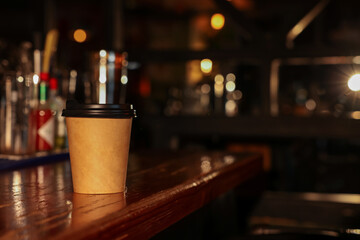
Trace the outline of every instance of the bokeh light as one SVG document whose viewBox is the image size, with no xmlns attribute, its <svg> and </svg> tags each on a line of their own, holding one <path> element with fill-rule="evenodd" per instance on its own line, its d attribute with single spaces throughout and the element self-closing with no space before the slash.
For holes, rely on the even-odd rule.
<svg viewBox="0 0 360 240">
<path fill-rule="evenodd" d="M 230 81 L 226 83 L 226 90 L 229 92 L 233 92 L 235 90 L 236 86 L 234 82 L 232 81 Z"/>
<path fill-rule="evenodd" d="M 360 89 L 360 74 L 356 74 L 352 76 L 351 76 L 349 80 L 348 81 L 348 87 L 351 89 L 349 90 L 355 91 L 359 91 Z"/>
<path fill-rule="evenodd" d="M 106 57 L 107 54 L 106 50 L 100 50 L 99 54 L 101 58 L 102 57 Z"/>
<path fill-rule="evenodd" d="M 224 79 L 223 75 L 219 74 L 217 74 L 214 79 L 214 90 L 215 96 L 219 98 L 223 96 L 224 88 Z"/>
<path fill-rule="evenodd" d="M 201 70 L 204 73 L 210 73 L 212 70 L 212 61 L 209 59 L 204 59 L 200 62 Z"/>
<path fill-rule="evenodd" d="M 235 81 L 236 79 L 236 78 L 235 74 L 231 73 L 230 73 L 226 75 L 226 80 L 229 81 Z"/>
<path fill-rule="evenodd" d="M 211 25 L 213 29 L 218 30 L 222 29 L 225 23 L 225 18 L 222 14 L 218 13 L 214 14 L 211 18 Z"/>
<path fill-rule="evenodd" d="M 209 85 L 210 84 L 203 84 L 201 87 L 201 92 L 204 94 L 209 94 L 211 89 Z"/>
<path fill-rule="evenodd" d="M 25 79 L 21 76 L 18 76 L 17 79 L 18 82 L 22 83 L 24 80 Z"/>
<path fill-rule="evenodd" d="M 128 83 L 128 77 L 125 75 L 124 74 L 121 78 L 121 83 L 124 85 Z"/>
<path fill-rule="evenodd" d="M 73 36 L 75 41 L 79 43 L 82 43 L 86 41 L 87 37 L 86 31 L 82 29 L 76 29 L 74 32 Z"/>
<path fill-rule="evenodd" d="M 38 84 L 39 82 L 39 76 L 36 74 L 34 74 L 33 77 L 33 82 L 34 84 Z"/>
<path fill-rule="evenodd" d="M 233 100 L 228 100 L 225 105 L 225 110 L 226 116 L 227 116 L 231 117 L 236 115 L 237 111 L 237 105 L 235 101 Z"/>
<path fill-rule="evenodd" d="M 310 99 L 306 101 L 305 104 L 306 109 L 310 111 L 314 111 L 315 110 L 317 105 L 315 101 L 316 100 Z"/>
</svg>

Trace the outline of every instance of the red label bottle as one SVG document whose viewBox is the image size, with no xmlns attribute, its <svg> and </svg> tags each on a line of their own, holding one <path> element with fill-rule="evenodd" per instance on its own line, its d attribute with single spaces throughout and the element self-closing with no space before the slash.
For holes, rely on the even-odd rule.
<svg viewBox="0 0 360 240">
<path fill-rule="evenodd" d="M 47 82 L 43 80 L 40 84 L 40 103 L 39 107 L 35 112 L 34 116 L 36 124 L 36 151 L 47 151 L 52 150 L 54 146 L 55 135 L 55 119 L 53 114 L 49 106 L 47 99 Z"/>
</svg>

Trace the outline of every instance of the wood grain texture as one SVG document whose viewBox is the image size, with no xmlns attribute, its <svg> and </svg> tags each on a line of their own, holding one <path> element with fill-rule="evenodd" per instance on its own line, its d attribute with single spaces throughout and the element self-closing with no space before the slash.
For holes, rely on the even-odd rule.
<svg viewBox="0 0 360 240">
<path fill-rule="evenodd" d="M 256 154 L 209 152 L 178 152 L 174 153 L 154 152 L 130 155 L 129 162 L 127 186 L 128 190 L 125 194 L 91 195 L 73 193 L 69 160 L 15 171 L 0 172 L 0 239 L 147 239 L 201 207 L 212 199 L 262 172 L 262 157 Z"/>
</svg>

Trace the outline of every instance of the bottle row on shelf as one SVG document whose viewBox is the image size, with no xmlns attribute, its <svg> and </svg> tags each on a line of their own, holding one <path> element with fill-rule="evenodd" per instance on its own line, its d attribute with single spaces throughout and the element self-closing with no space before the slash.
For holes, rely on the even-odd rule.
<svg viewBox="0 0 360 240">
<path fill-rule="evenodd" d="M 30 154 L 41 151 L 50 151 L 56 149 L 62 149 L 66 148 L 66 132 L 65 121 L 61 114 L 64 104 L 64 100 L 58 93 L 58 82 L 56 78 L 49 78 L 49 74 L 44 74 L 40 77 L 35 74 L 27 74 L 25 75 L 13 72 L 9 72 L 4 75 L 2 82 L 0 120 L 1 125 L 0 130 L 1 134 L 0 145 L 1 154 Z"/>
</svg>

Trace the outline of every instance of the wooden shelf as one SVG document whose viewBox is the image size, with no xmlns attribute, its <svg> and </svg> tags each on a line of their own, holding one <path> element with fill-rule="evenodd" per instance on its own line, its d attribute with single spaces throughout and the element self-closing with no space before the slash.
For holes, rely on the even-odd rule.
<svg viewBox="0 0 360 240">
<path fill-rule="evenodd" d="M 309 58 L 324 57 L 347 56 L 360 56 L 360 48 L 334 47 L 319 47 L 315 49 L 311 46 L 298 47 L 298 48 L 290 50 L 283 47 L 265 48 L 260 46 L 253 47 L 251 46 L 246 48 L 232 49 L 223 49 L 219 50 L 215 49 L 210 49 L 202 51 L 195 51 L 187 49 L 155 49 L 151 50 L 147 49 L 128 49 L 129 59 L 131 61 L 152 62 L 169 62 L 186 61 L 194 59 L 198 59 L 209 58 L 213 60 L 236 60 L 240 63 L 245 63 L 260 64 L 276 58 L 295 58 L 300 57 Z"/>
<path fill-rule="evenodd" d="M 240 116 L 236 117 L 214 116 L 187 116 L 167 117 L 143 116 L 139 115 L 139 118 L 134 121 L 137 121 L 151 130 L 155 146 L 159 147 L 169 142 L 170 137 L 175 136 L 181 137 L 183 136 L 206 137 L 217 136 L 221 137 L 242 138 L 246 137 L 257 138 L 347 138 L 360 138 L 360 120 L 329 117 L 278 117 L 256 116 Z"/>
</svg>

